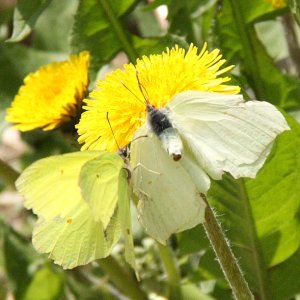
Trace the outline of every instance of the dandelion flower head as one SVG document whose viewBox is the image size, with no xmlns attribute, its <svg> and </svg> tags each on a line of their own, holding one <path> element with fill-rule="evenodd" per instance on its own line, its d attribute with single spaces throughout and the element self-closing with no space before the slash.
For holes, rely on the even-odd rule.
<svg viewBox="0 0 300 300">
<path fill-rule="evenodd" d="M 120 147 L 124 147 L 131 142 L 134 132 L 146 123 L 146 113 L 145 96 L 155 108 L 163 108 L 173 96 L 184 91 L 191 90 L 218 92 L 228 94 L 235 94 L 239 92 L 240 87 L 225 84 L 231 79 L 227 77 L 218 77 L 229 70 L 234 66 L 222 67 L 225 61 L 217 48 L 209 53 L 206 43 L 199 54 L 197 47 L 191 44 L 187 52 L 183 49 L 177 46 L 158 55 L 145 56 L 137 60 L 136 65 L 130 64 L 125 65 L 123 70 L 118 69 L 106 76 L 105 80 L 98 81 L 96 89 L 90 93 L 90 99 L 85 99 L 84 112 L 78 125 L 79 143 L 84 143 L 82 150 L 91 149 L 114 151 L 118 149 L 112 134 L 112 131 Z M 141 85 L 139 88 L 138 79 Z M 140 90 L 144 91 L 144 96 Z"/>
<path fill-rule="evenodd" d="M 42 67 L 34 73 L 30 73 L 24 80 L 24 84 L 20 88 L 11 105 L 7 110 L 6 120 L 15 124 L 15 128 L 23 131 L 27 131 L 39 128 L 46 130 L 52 130 L 62 123 L 69 120 L 76 115 L 78 107 L 86 95 L 88 84 L 88 71 L 90 59 L 89 53 L 85 51 L 77 55 L 71 55 L 68 60 L 61 62 L 54 62 Z"/>
</svg>

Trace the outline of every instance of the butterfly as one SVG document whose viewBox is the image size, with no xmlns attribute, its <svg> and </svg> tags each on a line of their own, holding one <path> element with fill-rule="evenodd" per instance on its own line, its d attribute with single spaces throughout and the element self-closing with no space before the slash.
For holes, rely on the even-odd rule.
<svg viewBox="0 0 300 300">
<path fill-rule="evenodd" d="M 125 242 L 125 260 L 135 268 L 130 210 L 130 186 L 128 182 L 128 171 L 123 159 L 118 154 L 101 151 L 83 151 L 54 156 L 42 159 L 34 163 L 23 172 L 16 182 L 17 189 L 24 197 L 24 204 L 27 209 L 31 209 L 38 216 L 38 220 L 34 228 L 32 241 L 35 248 L 42 253 L 48 253 L 49 257 L 64 268 L 71 268 L 88 263 L 96 259 L 110 255 L 112 249 L 122 235 Z"/>
<path fill-rule="evenodd" d="M 205 209 L 205 199 L 201 196 L 206 194 L 210 186 L 210 178 L 219 180 L 226 171 L 235 178 L 246 177 L 255 177 L 258 171 L 262 166 L 271 150 L 273 142 L 278 134 L 289 128 L 282 114 L 272 105 L 266 102 L 256 101 L 245 102 L 242 95 L 234 95 L 197 91 L 186 91 L 176 95 L 162 108 L 155 108 L 147 98 L 137 76 L 137 81 L 145 100 L 147 115 L 147 124 L 137 131 L 133 139 L 131 150 L 131 164 L 133 168 L 133 183 L 134 191 L 140 199 L 138 207 L 141 222 L 148 233 L 159 241 L 164 242 L 172 233 L 181 231 L 203 222 L 203 213 Z M 166 188 L 173 185 L 173 189 Z"/>
</svg>

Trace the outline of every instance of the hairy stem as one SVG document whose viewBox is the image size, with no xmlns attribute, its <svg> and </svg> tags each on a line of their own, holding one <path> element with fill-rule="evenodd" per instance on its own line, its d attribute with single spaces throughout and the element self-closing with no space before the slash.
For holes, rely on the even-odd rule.
<svg viewBox="0 0 300 300">
<path fill-rule="evenodd" d="M 175 261 L 174 256 L 174 255 L 171 250 L 168 246 L 165 246 L 157 242 L 157 246 L 166 272 L 168 276 L 168 280 L 170 287 L 170 291 L 169 298 L 171 299 L 178 300 L 182 299 L 182 297 L 180 287 L 180 273 Z"/>
<path fill-rule="evenodd" d="M 203 224 L 207 235 L 218 259 L 219 263 L 226 278 L 233 292 L 235 299 L 242 300 L 251 300 L 255 298 L 249 288 L 248 284 L 245 279 L 239 266 L 237 260 L 234 255 L 218 221 L 215 214 L 211 208 L 205 196 L 202 196 L 205 198 L 207 205 L 205 213 L 205 220 Z"/>
<path fill-rule="evenodd" d="M 132 63 L 135 63 L 137 56 L 135 49 L 133 48 L 129 39 L 126 33 L 123 29 L 122 25 L 112 9 L 112 8 L 109 1 L 107 0 L 99 0 L 100 4 L 101 3 L 102 7 L 106 14 L 111 24 L 113 29 L 118 37 L 121 43 L 122 43 L 123 49 L 126 53 L 129 59 Z"/>
<path fill-rule="evenodd" d="M 118 288 L 132 300 L 140 300 L 147 299 L 147 296 L 142 289 L 141 289 L 137 280 L 123 269 L 117 261 L 112 255 L 108 257 L 103 259 L 97 260 L 99 265 L 105 272 L 109 277 L 116 287 Z"/>
<path fill-rule="evenodd" d="M 14 189 L 15 189 L 15 182 L 17 178 L 18 178 L 20 174 L 7 164 L 3 161 L 0 158 L 0 179 L 2 179 L 3 180 L 5 184 Z"/>
</svg>

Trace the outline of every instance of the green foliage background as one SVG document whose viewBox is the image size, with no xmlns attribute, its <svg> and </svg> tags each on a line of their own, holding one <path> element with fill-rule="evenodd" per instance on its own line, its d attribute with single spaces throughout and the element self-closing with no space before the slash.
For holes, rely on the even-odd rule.
<svg viewBox="0 0 300 300">
<path fill-rule="evenodd" d="M 229 176 L 224 176 L 224 180 L 214 183 L 209 195 L 209 200 L 217 213 L 252 291 L 257 299 L 270 299 L 281 300 L 299 297 L 300 291 L 300 124 L 291 115 L 299 118 L 300 100 L 300 49 L 299 44 L 300 4 L 298 0 L 290 0 L 284 8 L 274 9 L 268 0 L 190 0 L 157 0 L 153 1 L 117 0 L 19 0 L 15 6 L 9 1 L 0 2 L 0 112 L 1 116 L 0 133 L 1 137 L 9 125 L 4 120 L 5 110 L 10 104 L 27 74 L 52 61 L 65 59 L 69 53 L 77 53 L 82 50 L 90 51 L 92 58 L 90 87 L 93 87 L 97 76 L 101 76 L 105 70 L 113 68 L 112 59 L 123 50 L 131 61 L 142 55 L 160 53 L 166 48 L 178 44 L 186 49 L 191 42 L 201 48 L 206 40 L 210 49 L 219 48 L 228 63 L 236 65 L 233 75 L 234 83 L 240 85 L 245 97 L 267 101 L 279 107 L 285 114 L 291 128 L 277 139 L 270 156 L 256 179 L 234 180 Z M 14 211 L 13 218 L 4 209 L 0 214 L 0 299 L 6 299 L 7 295 L 12 295 L 16 299 L 36 300 L 73 299 L 121 299 L 134 297 L 127 290 L 137 290 L 141 292 L 136 298 L 158 295 L 171 299 L 231 299 L 231 293 L 201 226 L 174 236 L 171 240 L 167 249 L 162 249 L 143 233 L 134 217 L 134 228 L 137 259 L 141 276 L 141 282 L 136 282 L 130 269 L 122 260 L 122 243 L 114 250 L 113 259 L 66 271 L 55 265 L 45 257 L 36 253 L 30 242 L 30 235 L 34 217 L 20 207 L 11 207 Z M 37 130 L 21 135 L 31 148 L 20 159 L 20 171 L 31 162 L 46 156 L 75 150 L 77 146 L 67 141 L 60 131 L 48 133 Z M 154 10 L 161 5 L 166 5 L 168 9 L 168 29 L 163 29 Z M 0 186 L 2 193 L 8 190 L 4 178 Z M 181 292 L 174 295 L 174 285 Z M 127 286 L 124 277 L 131 278 Z"/>
</svg>

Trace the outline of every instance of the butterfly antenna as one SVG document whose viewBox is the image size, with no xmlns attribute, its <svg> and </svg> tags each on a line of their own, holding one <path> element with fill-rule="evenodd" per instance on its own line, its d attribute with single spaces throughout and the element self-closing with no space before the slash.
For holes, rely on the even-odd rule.
<svg viewBox="0 0 300 300">
<path fill-rule="evenodd" d="M 150 103 L 149 100 L 149 96 L 146 90 L 141 83 L 139 79 L 138 72 L 136 69 L 136 77 L 138 82 L 138 86 L 144 98 L 147 105 L 151 104 Z M 144 94 L 146 93 L 146 95 Z M 145 93 L 144 92 L 145 90 Z"/>
<path fill-rule="evenodd" d="M 136 99 L 144 104 L 145 104 L 144 101 L 143 101 L 138 97 L 137 96 L 137 95 L 132 92 L 121 80 L 121 84 L 133 95 Z"/>
<path fill-rule="evenodd" d="M 108 112 L 106 112 L 106 117 L 110 128 L 114 139 L 119 151 L 121 151 L 121 150 L 114 134 L 110 121 L 108 116 Z"/>
</svg>

